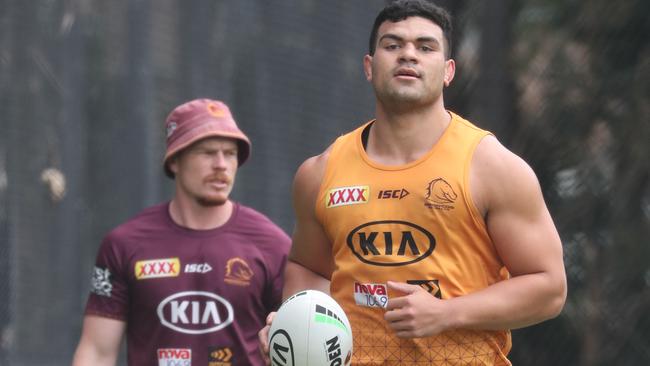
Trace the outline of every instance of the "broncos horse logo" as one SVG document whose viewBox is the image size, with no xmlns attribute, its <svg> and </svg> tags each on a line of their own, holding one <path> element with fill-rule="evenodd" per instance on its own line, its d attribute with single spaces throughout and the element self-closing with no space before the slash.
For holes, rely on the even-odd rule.
<svg viewBox="0 0 650 366">
<path fill-rule="evenodd" d="M 435 204 L 439 204 L 443 205 L 447 204 L 453 204 L 458 196 L 454 191 L 451 185 L 441 178 L 437 178 L 429 182 L 427 189 L 427 194 L 426 199 L 431 202 Z"/>
<path fill-rule="evenodd" d="M 229 259 L 226 265 L 226 271 L 224 281 L 227 283 L 244 286 L 248 286 L 251 280 L 254 275 L 254 273 L 248 264 L 244 259 L 237 257 Z"/>
</svg>

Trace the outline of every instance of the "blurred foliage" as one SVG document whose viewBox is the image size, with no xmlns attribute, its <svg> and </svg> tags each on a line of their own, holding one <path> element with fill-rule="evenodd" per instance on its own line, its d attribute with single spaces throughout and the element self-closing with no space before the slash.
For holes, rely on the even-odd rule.
<svg viewBox="0 0 650 366">
<path fill-rule="evenodd" d="M 372 116 L 373 96 L 360 68 L 374 14 L 386 1 L 266 1 L 154 0 L 108 2 L 97 0 L 0 0 L 0 125 L 0 320 L 0 364 L 67 364 L 78 337 L 92 259 L 100 239 L 108 229 L 143 207 L 166 198 L 171 186 L 160 173 L 163 140 L 161 122 L 171 106 L 193 97 L 211 95 L 226 100 L 255 144 L 254 157 L 239 174 L 235 197 L 265 212 L 289 231 L 293 225 L 289 189 L 293 172 L 302 159 L 321 151 L 334 137 Z M 438 0 L 455 15 L 454 52 L 458 67 L 456 79 L 445 95 L 447 106 L 497 134 L 502 142 L 525 159 L 537 173 L 549 207 L 563 239 L 570 294 L 559 318 L 514 332 L 514 346 L 510 356 L 514 365 L 621 366 L 650 365 L 650 44 L 650 2 L 646 0 L 502 0 L 495 2 L 475 0 Z M 62 202 L 52 202 L 38 176 L 52 166 L 64 173 L 68 186 Z"/>
<path fill-rule="evenodd" d="M 554 218 L 563 238 L 569 287 L 569 299 L 561 318 L 553 324 L 558 328 L 549 332 L 550 341 L 558 344 L 551 348 L 564 354 L 570 365 L 638 365 L 650 363 L 650 329 L 647 325 L 650 314 L 650 127 L 650 45 L 647 38 L 650 33 L 650 1 L 523 1 L 515 27 L 515 55 L 521 125 L 513 143 L 525 159 L 535 167 Z M 559 364 L 527 361 L 526 365 Z M 524 336 L 532 331 L 520 331 Z"/>
</svg>

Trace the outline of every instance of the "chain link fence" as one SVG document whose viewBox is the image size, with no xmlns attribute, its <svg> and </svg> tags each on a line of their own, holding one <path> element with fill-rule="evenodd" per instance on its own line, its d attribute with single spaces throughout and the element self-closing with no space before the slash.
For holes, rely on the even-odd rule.
<svg viewBox="0 0 650 366">
<path fill-rule="evenodd" d="M 94 256 L 103 234 L 146 206 L 169 199 L 173 187 L 160 168 L 164 147 L 163 119 L 172 107 L 195 97 L 223 99 L 253 143 L 253 159 L 240 170 L 233 197 L 267 214 L 289 233 L 293 229 L 290 188 L 294 171 L 304 159 L 323 151 L 337 136 L 373 117 L 374 99 L 361 67 L 373 18 L 385 0 L 218 1 L 142 0 L 115 2 L 94 0 L 46 1 L 0 0 L 0 285 L 0 365 L 68 365 L 78 341 Z M 579 3 L 532 0 L 488 1 L 438 1 L 455 15 L 454 56 L 458 63 L 456 80 L 445 96 L 448 107 L 498 135 L 501 141 L 528 161 L 537 173 L 564 242 L 570 298 L 561 316 L 539 325 L 513 332 L 514 347 L 510 357 L 515 365 L 650 365 L 650 259 L 649 97 L 650 63 L 648 3 L 640 1 Z"/>
</svg>

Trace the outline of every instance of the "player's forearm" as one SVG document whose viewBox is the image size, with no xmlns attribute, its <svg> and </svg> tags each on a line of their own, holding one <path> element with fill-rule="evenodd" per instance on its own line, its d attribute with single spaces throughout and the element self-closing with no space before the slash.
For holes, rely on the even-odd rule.
<svg viewBox="0 0 650 366">
<path fill-rule="evenodd" d="M 495 330 L 504 329 L 514 329 L 532 325 L 557 316 L 563 308 L 566 297 L 566 282 L 564 278 L 553 276 L 547 273 L 537 273 L 518 276 L 495 284 L 483 290 L 470 294 L 445 301 L 449 314 L 452 328 L 479 329 Z"/>
<path fill-rule="evenodd" d="M 296 292 L 307 289 L 315 289 L 329 294 L 329 289 L 330 281 L 322 276 L 295 262 L 288 260 L 285 270 L 285 283 L 283 289 L 283 300 Z"/>
<path fill-rule="evenodd" d="M 116 365 L 117 359 L 117 353 L 113 354 L 100 352 L 93 347 L 81 344 L 77 349 L 74 355 L 72 366 L 112 366 Z"/>
<path fill-rule="evenodd" d="M 116 364 L 123 335 L 127 325 L 124 321 L 92 315 L 86 315 L 84 319 L 82 333 L 79 344 L 76 350 L 73 361 L 73 366 L 93 366 L 97 365 L 102 366 L 112 366 Z"/>
</svg>

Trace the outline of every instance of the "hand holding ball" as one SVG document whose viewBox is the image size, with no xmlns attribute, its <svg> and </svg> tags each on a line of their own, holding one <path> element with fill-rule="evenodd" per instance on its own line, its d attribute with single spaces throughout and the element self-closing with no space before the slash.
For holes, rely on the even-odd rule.
<svg viewBox="0 0 650 366">
<path fill-rule="evenodd" d="M 269 354 L 272 366 L 346 366 L 350 364 L 352 352 L 352 331 L 346 315 L 337 302 L 327 294 L 314 290 L 305 290 L 297 293 L 288 298 L 281 306 L 275 316 L 269 331 Z"/>
</svg>

